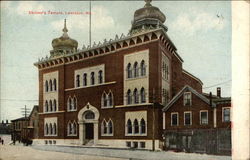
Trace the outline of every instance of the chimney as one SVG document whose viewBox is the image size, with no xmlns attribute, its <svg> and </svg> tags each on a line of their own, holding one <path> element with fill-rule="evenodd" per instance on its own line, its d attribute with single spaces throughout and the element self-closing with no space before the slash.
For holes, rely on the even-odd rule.
<svg viewBox="0 0 250 160">
<path fill-rule="evenodd" d="M 212 92 L 210 92 L 209 95 L 209 101 L 211 107 L 212 105 Z"/>
<path fill-rule="evenodd" d="M 219 87 L 217 87 L 217 97 L 219 97 L 220 99 L 221 95 L 221 88 Z"/>
</svg>

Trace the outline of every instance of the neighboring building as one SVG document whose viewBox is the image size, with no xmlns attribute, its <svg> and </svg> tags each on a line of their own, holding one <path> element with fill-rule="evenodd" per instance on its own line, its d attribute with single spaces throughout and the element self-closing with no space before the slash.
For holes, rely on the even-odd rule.
<svg viewBox="0 0 250 160">
<path fill-rule="evenodd" d="M 231 154 L 231 116 L 230 112 L 231 108 L 231 98 L 222 98 L 220 95 L 220 88 L 217 89 L 217 96 L 207 94 L 203 94 L 199 93 L 191 87 L 187 85 L 163 108 L 165 114 L 164 127 L 164 131 L 165 145 L 166 149 L 179 150 L 183 150 L 191 152 L 197 152 L 215 154 Z"/>
<path fill-rule="evenodd" d="M 11 132 L 11 126 L 9 122 L 8 121 L 7 119 L 4 123 L 3 119 L 1 124 L 0 122 L 0 134 L 10 134 Z"/>
<path fill-rule="evenodd" d="M 27 126 L 28 132 L 27 138 L 28 137 L 30 139 L 36 139 L 38 138 L 39 126 L 38 107 L 39 109 L 38 105 L 35 105 L 32 110 L 29 116 L 29 125 Z"/>
<path fill-rule="evenodd" d="M 12 129 L 11 138 L 13 142 L 19 141 L 19 142 L 23 141 L 24 138 L 25 140 L 26 136 L 25 127 L 26 129 L 29 123 L 29 118 L 27 117 L 21 117 L 23 118 L 19 118 L 17 119 L 11 120 L 11 125 Z"/>
<path fill-rule="evenodd" d="M 74 144 L 81 145 L 86 144 L 91 145 L 122 148 L 161 149 L 163 146 L 163 117 L 162 107 L 187 84 L 196 90 L 197 93 L 202 94 L 202 82 L 197 78 L 182 68 L 183 59 L 178 55 L 176 47 L 167 35 L 167 27 L 163 24 L 166 20 L 165 16 L 158 8 L 151 5 L 150 0 L 146 0 L 146 3 L 144 7 L 135 11 L 133 23 L 130 31 L 128 35 L 115 36 L 115 39 L 106 40 L 102 43 L 94 44 L 79 50 L 77 41 L 70 38 L 67 33 L 66 20 L 64 25 L 62 37 L 52 40 L 53 50 L 50 51 L 50 56 L 35 63 L 39 71 L 39 131 L 38 138 L 34 141 L 41 144 L 65 144 L 69 145 Z"/>
<path fill-rule="evenodd" d="M 24 117 L 16 119 L 11 121 L 11 125 L 12 131 L 11 130 L 12 140 L 14 142 L 18 141 L 21 142 L 29 142 L 33 139 L 39 138 L 38 137 L 38 124 L 39 126 L 38 117 L 38 105 L 35 105 L 32 110 L 32 111 L 29 116 L 30 117 Z"/>
</svg>

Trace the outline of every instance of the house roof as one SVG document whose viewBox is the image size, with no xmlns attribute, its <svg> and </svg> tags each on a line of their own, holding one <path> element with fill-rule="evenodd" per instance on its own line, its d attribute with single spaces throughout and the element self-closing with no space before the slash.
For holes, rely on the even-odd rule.
<svg viewBox="0 0 250 160">
<path fill-rule="evenodd" d="M 29 119 L 28 117 L 22 117 L 20 118 L 16 118 L 18 119 L 11 120 L 11 122 L 18 121 L 30 120 Z"/>
<path fill-rule="evenodd" d="M 202 85 L 203 85 L 203 82 L 198 78 L 192 74 L 187 71 L 183 69 L 182 72 L 186 74 L 197 81 Z"/>
<path fill-rule="evenodd" d="M 34 106 L 29 116 L 30 118 L 31 116 L 32 115 L 34 111 L 38 111 L 38 105 L 34 105 Z"/>
<path fill-rule="evenodd" d="M 184 92 L 187 92 L 188 91 L 193 93 L 194 94 L 206 103 L 210 105 L 210 103 L 209 99 L 204 96 L 203 95 L 199 93 L 191 87 L 188 85 L 187 85 L 183 87 L 182 90 L 179 91 L 173 98 L 170 102 L 166 104 L 166 106 L 161 110 L 166 111 L 184 94 Z M 213 101 L 212 103 L 212 107 L 216 107 L 216 105 Z"/>
<path fill-rule="evenodd" d="M 216 95 L 212 95 L 212 101 L 217 104 L 220 104 L 231 103 L 231 97 L 220 97 Z M 209 97 L 210 95 L 207 93 L 202 93 L 205 97 Z"/>
</svg>

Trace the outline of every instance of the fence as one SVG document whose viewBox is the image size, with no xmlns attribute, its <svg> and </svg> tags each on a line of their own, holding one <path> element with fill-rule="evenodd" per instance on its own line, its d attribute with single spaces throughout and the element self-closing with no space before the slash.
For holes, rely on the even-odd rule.
<svg viewBox="0 0 250 160">
<path fill-rule="evenodd" d="M 192 129 L 194 130 L 184 130 L 166 131 L 164 136 L 165 138 L 165 149 L 168 150 L 183 151 L 187 152 L 204 153 L 211 154 L 230 155 L 231 153 L 231 130 L 229 129 L 195 129 L 197 130 Z"/>
</svg>

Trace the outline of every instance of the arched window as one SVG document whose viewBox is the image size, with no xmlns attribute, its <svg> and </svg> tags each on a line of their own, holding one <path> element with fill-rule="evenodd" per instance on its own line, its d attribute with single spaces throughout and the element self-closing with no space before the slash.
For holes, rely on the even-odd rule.
<svg viewBox="0 0 250 160">
<path fill-rule="evenodd" d="M 108 125 L 108 134 L 112 134 L 113 132 L 113 125 L 111 120 L 109 120 Z"/>
<path fill-rule="evenodd" d="M 102 105 L 103 107 L 107 107 L 107 97 L 105 96 L 107 96 L 105 92 L 103 92 L 102 97 Z"/>
<path fill-rule="evenodd" d="M 72 110 L 71 104 L 72 102 L 71 97 L 69 97 L 67 102 L 67 106 L 68 110 Z"/>
<path fill-rule="evenodd" d="M 73 124 L 73 134 L 76 135 L 77 133 L 77 125 L 75 121 Z"/>
<path fill-rule="evenodd" d="M 72 123 L 70 122 L 68 122 L 68 135 L 71 135 L 73 132 Z"/>
<path fill-rule="evenodd" d="M 57 83 L 55 78 L 53 81 L 54 91 L 58 90 L 57 89 Z"/>
<path fill-rule="evenodd" d="M 138 92 L 137 88 L 135 88 L 133 93 L 134 101 L 135 104 L 139 103 L 139 99 Z"/>
<path fill-rule="evenodd" d="M 47 123 L 46 122 L 45 129 L 45 135 L 48 135 L 49 133 L 49 128 Z"/>
<path fill-rule="evenodd" d="M 50 91 L 54 90 L 53 89 L 53 85 L 52 87 L 53 83 L 52 85 L 52 80 L 49 81 Z"/>
<path fill-rule="evenodd" d="M 140 94 L 141 98 L 140 96 L 141 100 L 141 103 L 145 103 L 146 101 L 145 93 L 145 89 L 142 87 L 140 91 Z"/>
<path fill-rule="evenodd" d="M 48 101 L 46 99 L 45 106 L 45 112 L 48 112 L 49 107 L 48 106 Z"/>
<path fill-rule="evenodd" d="M 83 86 L 87 86 L 87 73 L 84 73 L 83 78 Z"/>
<path fill-rule="evenodd" d="M 54 123 L 53 128 L 53 134 L 56 135 L 57 133 L 57 128 L 56 123 Z"/>
<path fill-rule="evenodd" d="M 132 71 L 130 62 L 127 66 L 127 78 L 132 78 Z"/>
<path fill-rule="evenodd" d="M 45 82 L 45 92 L 48 92 L 49 90 L 49 85 L 47 79 Z"/>
<path fill-rule="evenodd" d="M 139 127 L 138 120 L 136 118 L 134 121 L 134 133 L 137 134 L 139 133 Z"/>
<path fill-rule="evenodd" d="M 76 87 L 80 87 L 80 75 L 76 75 Z"/>
<path fill-rule="evenodd" d="M 132 98 L 131 91 L 130 88 L 127 92 L 127 104 L 131 104 L 132 102 Z"/>
<path fill-rule="evenodd" d="M 142 117 L 140 124 L 141 130 L 141 134 L 145 134 L 146 132 L 146 124 L 144 119 Z"/>
<path fill-rule="evenodd" d="M 141 76 L 145 76 L 146 74 L 146 69 L 145 62 L 146 61 L 142 60 L 140 65 L 141 71 Z"/>
<path fill-rule="evenodd" d="M 73 99 L 73 104 L 72 109 L 75 110 L 76 110 L 77 106 L 77 100 L 75 96 Z"/>
<path fill-rule="evenodd" d="M 103 120 L 102 124 L 103 130 L 103 134 L 107 134 L 107 125 L 105 120 Z"/>
<path fill-rule="evenodd" d="M 95 77 L 93 76 L 95 76 L 93 71 L 92 73 L 91 71 L 91 85 L 94 85 L 95 83 Z"/>
<path fill-rule="evenodd" d="M 108 106 L 113 106 L 113 96 L 111 92 L 108 94 Z"/>
<path fill-rule="evenodd" d="M 54 111 L 57 111 L 57 103 L 55 99 L 54 100 Z"/>
<path fill-rule="evenodd" d="M 128 119 L 127 124 L 127 134 L 132 134 L 132 123 L 130 119 Z"/>
<path fill-rule="evenodd" d="M 52 135 L 53 133 L 53 128 L 51 122 L 49 125 L 49 134 Z"/>
<path fill-rule="evenodd" d="M 98 73 L 98 78 L 99 84 L 103 83 L 103 74 L 102 76 L 103 72 L 101 69 Z"/>
<path fill-rule="evenodd" d="M 50 112 L 53 111 L 53 105 L 51 99 L 49 102 L 50 111 L 49 109 Z"/>
<path fill-rule="evenodd" d="M 85 114 L 85 119 L 94 119 L 95 118 L 95 114 L 91 111 L 87 111 Z"/>
<path fill-rule="evenodd" d="M 138 77 L 139 76 L 139 72 L 137 71 L 139 71 L 138 64 L 136 61 L 134 64 L 134 77 Z"/>
</svg>

